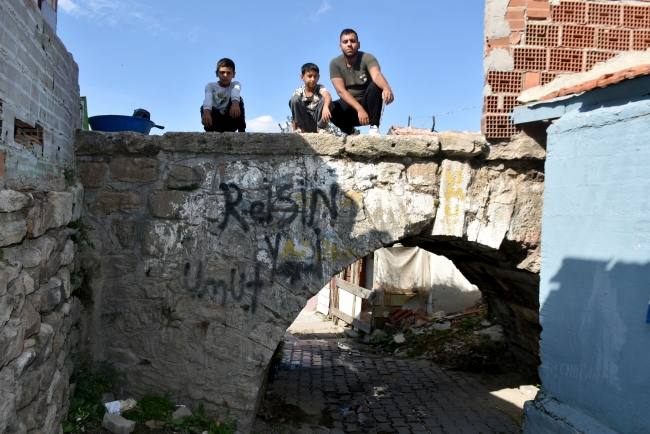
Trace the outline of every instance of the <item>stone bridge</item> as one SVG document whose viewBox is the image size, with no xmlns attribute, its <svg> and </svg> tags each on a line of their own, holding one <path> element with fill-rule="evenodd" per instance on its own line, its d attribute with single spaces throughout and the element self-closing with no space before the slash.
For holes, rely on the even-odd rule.
<svg viewBox="0 0 650 434">
<path fill-rule="evenodd" d="M 527 136 L 501 143 L 488 143 L 481 134 L 441 132 L 436 136 L 337 137 L 320 135 L 177 133 L 154 136 L 81 132 L 76 137 L 77 171 L 85 187 L 84 222 L 94 229 L 88 233 L 96 248 L 83 250 L 84 285 L 81 299 L 85 309 L 82 341 L 101 360 L 109 360 L 127 373 L 123 388 L 136 397 L 148 392 L 170 393 L 188 403 L 207 402 L 207 409 L 228 410 L 240 421 L 241 432 L 249 431 L 258 405 L 269 362 L 285 331 L 309 298 L 350 263 L 378 249 L 398 241 L 449 257 L 486 296 L 493 312 L 499 316 L 514 353 L 525 369 L 537 369 L 539 329 L 538 315 L 539 252 L 545 147 Z"/>
</svg>

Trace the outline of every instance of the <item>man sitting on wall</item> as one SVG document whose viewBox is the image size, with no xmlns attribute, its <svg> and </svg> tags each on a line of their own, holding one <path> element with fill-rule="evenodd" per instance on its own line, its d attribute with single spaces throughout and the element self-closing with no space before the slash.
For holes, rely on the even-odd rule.
<svg viewBox="0 0 650 434">
<path fill-rule="evenodd" d="M 371 54 L 359 51 L 360 45 L 357 33 L 351 29 L 344 29 L 340 36 L 340 47 L 343 54 L 333 59 L 330 64 L 330 77 L 340 99 L 334 102 L 331 121 L 346 134 L 351 135 L 360 134 L 354 126 L 370 125 L 369 135 L 380 135 L 379 126 L 385 104 L 393 103 L 394 98 L 391 88 L 382 73 L 377 59 Z"/>
</svg>

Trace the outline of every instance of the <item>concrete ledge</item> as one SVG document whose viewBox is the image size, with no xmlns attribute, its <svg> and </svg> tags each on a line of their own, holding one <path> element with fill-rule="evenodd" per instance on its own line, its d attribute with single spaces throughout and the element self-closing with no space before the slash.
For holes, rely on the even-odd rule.
<svg viewBox="0 0 650 434">
<path fill-rule="evenodd" d="M 583 433 L 614 434 L 618 432 L 600 423 L 593 418 L 574 408 L 551 397 L 540 391 L 535 400 L 526 402 L 524 407 L 525 421 L 522 432 L 525 434 L 544 434 L 548 433 L 569 434 Z"/>
<path fill-rule="evenodd" d="M 373 157 L 378 156 L 402 156 L 431 157 L 436 155 L 439 151 L 440 147 L 438 138 L 434 136 L 364 136 L 361 135 L 348 137 L 345 145 L 345 150 L 348 154 Z"/>
<path fill-rule="evenodd" d="M 486 138 L 483 134 L 479 133 L 457 132 L 447 131 L 438 133 L 440 144 L 440 155 L 445 157 L 472 158 L 481 154 L 488 145 Z"/>
<path fill-rule="evenodd" d="M 314 134 L 246 133 L 189 133 L 172 132 L 159 136 L 149 136 L 131 132 L 111 133 L 88 131 L 78 131 L 75 140 L 76 155 L 81 156 L 142 155 L 153 156 L 162 151 L 172 153 L 176 152 L 204 154 L 253 155 L 309 155 L 338 156 L 345 152 L 352 155 L 373 157 L 382 156 L 396 156 L 431 157 L 437 154 L 440 148 L 438 137 L 360 136 L 343 138 L 330 135 Z"/>
</svg>

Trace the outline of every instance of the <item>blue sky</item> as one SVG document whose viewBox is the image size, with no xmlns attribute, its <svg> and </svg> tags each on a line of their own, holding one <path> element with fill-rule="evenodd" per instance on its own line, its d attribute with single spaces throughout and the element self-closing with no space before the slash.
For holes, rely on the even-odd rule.
<svg viewBox="0 0 650 434">
<path fill-rule="evenodd" d="M 477 108 L 437 117 L 437 130 L 479 131 L 480 125 L 483 79 L 482 65 L 484 0 L 374 0 L 370 1 L 342 0 L 136 0 L 59 0 L 58 34 L 79 65 L 81 94 L 88 98 L 89 115 L 112 114 L 131 115 L 135 108 L 144 108 L 151 112 L 151 119 L 169 131 L 202 131 L 199 109 L 202 103 L 205 83 L 216 80 L 214 73 L 217 60 L 228 56 L 235 61 L 245 103 L 248 131 L 279 131 L 277 124 L 289 116 L 288 99 L 299 85 L 300 66 L 307 62 L 315 62 L 321 68 L 321 83 L 334 93 L 329 77 L 329 61 L 340 54 L 338 43 L 340 30 L 349 26 L 358 32 L 362 50 L 376 56 L 395 95 L 395 102 L 386 108 L 381 129 L 383 135 L 391 125 L 406 125 L 408 116 L 414 116 L 413 126 L 432 126 L 428 116 L 470 107 Z"/>
</svg>

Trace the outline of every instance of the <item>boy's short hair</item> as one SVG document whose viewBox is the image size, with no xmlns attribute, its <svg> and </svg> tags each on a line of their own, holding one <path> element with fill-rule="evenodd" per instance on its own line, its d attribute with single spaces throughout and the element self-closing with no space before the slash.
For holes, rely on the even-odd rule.
<svg viewBox="0 0 650 434">
<path fill-rule="evenodd" d="M 355 30 L 348 28 L 347 28 L 343 30 L 340 35 L 340 41 L 344 35 L 355 34 L 358 40 L 358 34 Z"/>
<path fill-rule="evenodd" d="M 233 72 L 235 72 L 235 64 L 231 59 L 227 58 L 222 58 L 217 62 L 217 66 L 216 69 L 218 73 L 219 68 L 224 67 L 228 67 L 232 68 Z"/>
<path fill-rule="evenodd" d="M 319 69 L 317 65 L 313 63 L 305 63 L 301 68 L 301 72 L 303 75 L 308 71 L 314 71 L 319 74 Z"/>
</svg>

